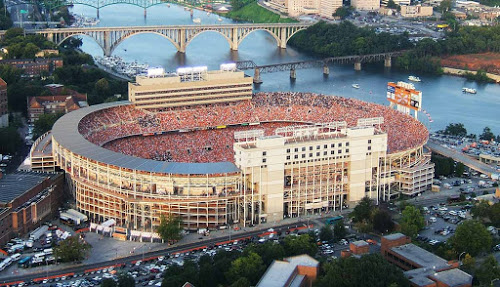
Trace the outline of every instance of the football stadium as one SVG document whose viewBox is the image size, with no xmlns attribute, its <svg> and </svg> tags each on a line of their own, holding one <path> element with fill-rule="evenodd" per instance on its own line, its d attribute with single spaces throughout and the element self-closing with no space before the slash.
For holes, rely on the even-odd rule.
<svg viewBox="0 0 500 287">
<path fill-rule="evenodd" d="M 266 222 L 277 222 L 285 218 L 338 211 L 353 206 L 366 195 L 377 201 L 386 201 L 401 195 L 414 196 L 430 188 L 435 169 L 423 147 L 429 137 L 426 127 L 413 117 L 389 107 L 349 98 L 298 92 L 252 93 L 252 78 L 230 66 L 221 67 L 219 71 L 207 71 L 205 67 L 186 69 L 170 75 L 160 70 L 137 78 L 135 83 L 129 83 L 129 100 L 90 106 L 66 114 L 56 122 L 51 133 L 52 156 L 57 166 L 65 171 L 79 211 L 84 212 L 95 225 L 111 221 L 131 238 L 153 236 L 161 214 L 173 214 L 181 217 L 185 229 L 220 228 L 237 224 L 242 227 Z"/>
</svg>

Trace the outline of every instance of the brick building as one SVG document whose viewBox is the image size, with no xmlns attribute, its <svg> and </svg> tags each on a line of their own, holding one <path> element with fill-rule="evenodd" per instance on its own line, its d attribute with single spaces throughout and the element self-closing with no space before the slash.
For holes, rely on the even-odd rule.
<svg viewBox="0 0 500 287">
<path fill-rule="evenodd" d="M 27 101 L 28 111 L 28 121 L 32 123 L 37 120 L 40 115 L 54 113 L 66 113 L 84 107 L 88 106 L 86 94 L 82 94 L 70 89 L 66 88 L 62 85 L 54 84 L 46 86 L 52 95 L 46 96 L 28 97 Z"/>
<path fill-rule="evenodd" d="M 312 282 L 316 279 L 319 272 L 319 262 L 308 255 L 305 254 L 292 257 L 285 258 L 284 261 L 276 260 L 271 264 L 257 284 L 256 287 L 286 287 L 290 286 L 303 287 L 308 287 L 312 286 Z"/>
<path fill-rule="evenodd" d="M 63 58 L 36 58 L 34 59 L 9 59 L 0 61 L 0 64 L 7 64 L 18 69 L 23 70 L 25 75 L 33 76 L 37 76 L 44 72 L 52 73 L 55 69 L 63 66 Z"/>
<path fill-rule="evenodd" d="M 63 194 L 64 176 L 62 173 L 50 173 L 16 172 L 16 173 L 4 175 L 0 174 L 0 245 L 7 243 L 12 237 L 21 236 L 37 227 L 43 221 L 56 212 Z"/>
<path fill-rule="evenodd" d="M 8 107 L 7 88 L 7 84 L 4 80 L 0 78 L 0 128 L 7 127 L 8 125 Z"/>
<path fill-rule="evenodd" d="M 404 270 L 404 274 L 410 281 L 410 285 L 414 287 L 468 287 L 472 286 L 472 276 L 462 270 L 458 269 L 459 265 L 458 261 L 448 261 L 434 254 L 411 243 L 410 238 L 400 233 L 396 233 L 382 237 L 381 244 L 381 253 L 388 261 Z"/>
</svg>

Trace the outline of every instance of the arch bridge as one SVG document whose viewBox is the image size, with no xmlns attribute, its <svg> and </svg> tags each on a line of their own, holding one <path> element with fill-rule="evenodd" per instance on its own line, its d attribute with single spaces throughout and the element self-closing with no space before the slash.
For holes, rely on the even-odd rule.
<svg viewBox="0 0 500 287">
<path fill-rule="evenodd" d="M 233 24 L 211 25 L 190 25 L 156 26 L 124 27 L 103 27 L 81 28 L 64 28 L 37 30 L 26 30 L 26 33 L 37 34 L 43 35 L 50 41 L 60 45 L 67 39 L 74 36 L 85 35 L 94 39 L 104 51 L 104 55 L 110 56 L 119 44 L 128 38 L 138 34 L 147 33 L 157 34 L 169 40 L 176 48 L 178 52 L 185 53 L 187 47 L 192 40 L 202 33 L 211 31 L 221 34 L 228 42 L 232 50 L 237 50 L 242 41 L 251 33 L 259 30 L 267 32 L 276 40 L 278 47 L 285 49 L 290 38 L 299 31 L 305 29 L 312 24 L 294 23 L 280 23 L 278 24 Z"/>
</svg>

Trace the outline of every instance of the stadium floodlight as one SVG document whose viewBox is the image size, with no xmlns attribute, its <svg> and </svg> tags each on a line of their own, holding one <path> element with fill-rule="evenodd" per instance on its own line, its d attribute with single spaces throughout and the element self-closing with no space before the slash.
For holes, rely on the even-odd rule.
<svg viewBox="0 0 500 287">
<path fill-rule="evenodd" d="M 157 77 L 162 76 L 166 73 L 165 72 L 164 68 L 160 67 L 152 67 L 147 70 L 147 76 L 150 77 Z"/>
<path fill-rule="evenodd" d="M 237 67 L 236 63 L 225 63 L 220 65 L 220 70 L 225 71 L 234 71 L 238 68 Z"/>
</svg>

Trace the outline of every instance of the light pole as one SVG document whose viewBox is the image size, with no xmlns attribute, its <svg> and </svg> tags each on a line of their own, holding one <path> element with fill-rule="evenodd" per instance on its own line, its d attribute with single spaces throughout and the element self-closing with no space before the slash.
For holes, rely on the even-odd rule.
<svg viewBox="0 0 500 287">
<path fill-rule="evenodd" d="M 498 278 L 494 278 L 496 279 L 491 280 L 490 285 L 493 287 L 495 286 L 494 283 L 499 281 L 500 279 Z"/>
<path fill-rule="evenodd" d="M 461 267 L 462 263 L 462 262 L 460 258 L 462 258 L 460 257 L 466 253 L 465 251 L 461 253 L 460 254 L 458 258 L 459 264 Z"/>
</svg>

